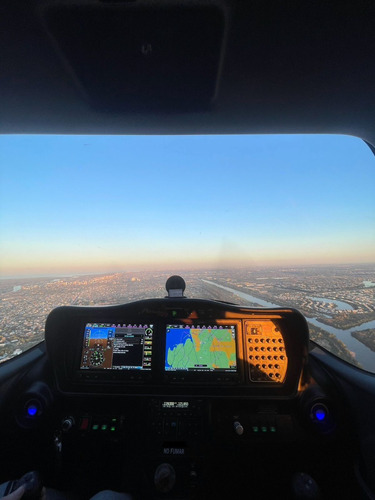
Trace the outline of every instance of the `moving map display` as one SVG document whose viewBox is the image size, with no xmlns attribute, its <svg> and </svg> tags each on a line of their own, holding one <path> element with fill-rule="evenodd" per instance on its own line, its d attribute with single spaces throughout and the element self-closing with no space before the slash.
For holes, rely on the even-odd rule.
<svg viewBox="0 0 375 500">
<path fill-rule="evenodd" d="M 165 371 L 216 371 L 237 372 L 236 344 L 236 326 L 232 326 L 200 325 L 196 326 L 192 325 L 167 325 L 166 332 Z"/>
</svg>

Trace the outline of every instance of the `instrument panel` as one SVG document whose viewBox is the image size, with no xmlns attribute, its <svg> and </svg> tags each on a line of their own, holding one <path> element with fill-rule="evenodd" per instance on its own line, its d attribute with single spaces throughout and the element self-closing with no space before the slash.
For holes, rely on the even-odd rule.
<svg viewBox="0 0 375 500">
<path fill-rule="evenodd" d="M 46 347 L 56 386 L 60 393 L 55 424 L 55 435 L 61 438 L 62 461 L 69 477 L 88 491 L 90 484 L 82 484 L 81 463 L 91 464 L 87 477 L 92 478 L 92 456 L 100 451 L 103 460 L 94 474 L 96 478 L 112 478 L 112 484 L 127 471 L 127 479 L 136 478 L 134 486 L 119 486 L 118 490 L 134 492 L 140 498 L 158 498 L 163 486 L 158 480 L 158 470 L 166 464 L 178 480 L 171 490 L 177 498 L 221 498 L 225 484 L 218 482 L 215 490 L 206 482 L 206 477 L 216 477 L 218 468 L 224 466 L 225 472 L 218 477 L 229 477 L 243 488 L 247 483 L 249 474 L 241 472 L 250 448 L 255 456 L 265 457 L 251 465 L 257 479 L 264 471 L 264 461 L 271 451 L 283 450 L 277 458 L 287 468 L 290 461 L 285 459 L 285 449 L 292 449 L 302 436 L 301 446 L 295 454 L 300 459 L 308 432 L 305 427 L 314 416 L 313 407 L 331 413 L 324 400 L 316 399 L 315 393 L 304 398 L 308 403 L 302 407 L 300 395 L 310 383 L 308 370 L 304 368 L 308 357 L 308 327 L 304 318 L 297 310 L 286 308 L 259 309 L 206 300 L 168 298 L 146 300 L 112 307 L 60 307 L 51 312 L 46 323 Z M 121 464 L 121 468 L 113 477 L 112 463 Z M 96 484 L 96 490 L 108 488 L 107 482 Z M 103 476 L 102 463 L 111 464 Z M 271 491 L 267 498 L 278 494 Z"/>
<path fill-rule="evenodd" d="M 140 395 L 148 394 L 171 395 L 178 394 L 233 397 L 252 395 L 290 397 L 296 392 L 308 351 L 308 328 L 305 320 L 299 312 L 293 309 L 257 309 L 204 300 L 166 298 L 145 300 L 119 306 L 101 307 L 60 307 L 51 312 L 46 322 L 46 344 L 58 387 L 63 392 L 70 393 Z"/>
</svg>

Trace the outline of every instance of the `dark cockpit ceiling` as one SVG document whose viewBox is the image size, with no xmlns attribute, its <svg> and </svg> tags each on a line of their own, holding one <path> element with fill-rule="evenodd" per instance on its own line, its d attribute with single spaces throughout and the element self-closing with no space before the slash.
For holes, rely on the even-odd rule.
<svg viewBox="0 0 375 500">
<path fill-rule="evenodd" d="M 110 1 L 88 0 L 56 1 L 2 0 L 0 10 L 1 109 L 0 132 L 5 133 L 75 133 L 135 134 L 287 133 L 339 133 L 356 135 L 375 145 L 375 2 L 368 0 L 329 2 L 324 1 L 236 0 L 169 1 L 165 0 Z M 122 19 L 127 27 L 147 24 L 151 30 L 152 48 L 157 53 L 160 40 L 164 41 L 162 58 L 146 70 L 134 68 L 134 58 L 123 65 L 124 49 L 119 28 L 111 41 L 111 36 L 116 30 L 108 19 L 111 15 Z M 122 83 L 130 79 L 136 91 L 136 106 L 127 105 L 133 98 L 119 94 Z M 162 95 L 177 95 L 175 106 L 169 102 L 167 106 L 152 86 L 156 82 Z M 113 92 L 112 107 L 103 111 L 98 104 L 106 99 Z M 81 21 L 77 28 L 67 22 L 69 11 L 76 20 L 80 11 Z M 132 45 L 132 30 L 124 30 L 124 44 Z M 180 85 L 182 76 L 185 81 L 186 101 L 184 107 Z M 149 41 L 146 36 L 139 49 L 148 52 Z M 96 40 L 85 53 L 83 40 Z M 90 93 L 90 82 L 97 86 L 94 102 Z M 100 83 L 89 80 L 96 72 L 102 74 Z M 193 95 L 203 97 L 201 102 L 188 101 Z M 152 20 L 154 13 L 161 11 L 162 15 Z M 108 62 L 101 66 L 95 63 L 103 62 L 104 54 Z M 163 32 L 163 37 L 155 40 L 154 35 Z M 101 21 L 93 21 L 93 11 Z M 72 37 L 65 35 L 70 28 Z M 186 19 L 180 27 L 181 16 Z"/>
</svg>

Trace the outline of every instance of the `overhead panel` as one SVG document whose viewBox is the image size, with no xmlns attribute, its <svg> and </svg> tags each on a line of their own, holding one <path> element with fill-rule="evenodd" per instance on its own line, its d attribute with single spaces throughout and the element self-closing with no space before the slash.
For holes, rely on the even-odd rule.
<svg viewBox="0 0 375 500">
<path fill-rule="evenodd" d="M 133 111 L 151 110 L 176 111 L 208 108 L 213 102 L 216 91 L 224 31 L 224 17 L 218 7 L 180 7 L 136 8 L 119 5 L 97 4 L 93 6 L 60 6 L 49 9 L 45 14 L 47 28 L 66 64 L 70 67 L 72 74 L 91 105 L 97 109 L 112 111 Z"/>
</svg>

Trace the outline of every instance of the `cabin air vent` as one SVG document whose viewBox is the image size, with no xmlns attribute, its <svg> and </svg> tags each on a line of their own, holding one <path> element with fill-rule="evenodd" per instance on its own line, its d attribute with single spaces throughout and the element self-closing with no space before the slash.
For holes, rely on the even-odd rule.
<svg viewBox="0 0 375 500">
<path fill-rule="evenodd" d="M 16 408 L 16 413 L 15 417 L 18 425 L 25 429 L 29 429 L 37 427 L 40 422 L 46 415 L 47 411 L 51 404 L 53 399 L 51 391 L 47 384 L 40 382 L 34 382 L 27 391 L 22 394 L 18 401 Z"/>
<path fill-rule="evenodd" d="M 329 396 L 317 385 L 313 385 L 303 393 L 301 400 L 301 405 L 302 413 L 306 422 L 308 423 L 309 427 L 319 434 L 329 435 L 334 433 L 337 428 L 337 412 Z"/>
</svg>

